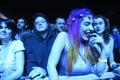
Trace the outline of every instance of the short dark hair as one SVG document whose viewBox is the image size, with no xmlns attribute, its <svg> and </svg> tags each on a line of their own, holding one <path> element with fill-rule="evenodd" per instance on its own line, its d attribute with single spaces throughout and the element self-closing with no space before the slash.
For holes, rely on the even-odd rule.
<svg viewBox="0 0 120 80">
<path fill-rule="evenodd" d="M 1 19 L 0 21 L 0 25 L 3 21 L 7 26 L 7 27 L 11 29 L 12 31 L 13 36 L 12 36 L 14 40 L 14 36 L 15 36 L 17 32 L 17 28 L 15 22 L 11 19 Z"/>
<path fill-rule="evenodd" d="M 18 18 L 18 20 L 21 19 L 23 19 L 25 23 L 25 25 L 29 25 L 28 21 L 26 20 L 28 19 L 22 18 Z"/>
<path fill-rule="evenodd" d="M 39 17 L 39 16 L 44 18 L 47 22 L 48 24 L 49 22 L 47 18 L 44 14 L 40 13 L 37 13 L 33 15 L 33 20 L 35 21 L 36 18 Z"/>
</svg>

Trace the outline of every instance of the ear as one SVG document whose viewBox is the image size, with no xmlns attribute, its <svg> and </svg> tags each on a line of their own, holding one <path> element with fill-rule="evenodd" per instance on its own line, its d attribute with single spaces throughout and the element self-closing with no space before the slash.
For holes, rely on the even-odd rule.
<svg viewBox="0 0 120 80">
<path fill-rule="evenodd" d="M 26 25 L 25 28 L 28 28 L 28 25 Z"/>
</svg>

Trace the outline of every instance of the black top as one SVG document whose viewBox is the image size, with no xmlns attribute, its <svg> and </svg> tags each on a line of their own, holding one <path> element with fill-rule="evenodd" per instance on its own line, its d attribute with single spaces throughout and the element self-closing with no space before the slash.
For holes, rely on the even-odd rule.
<svg viewBox="0 0 120 80">
<path fill-rule="evenodd" d="M 32 37 L 28 39 L 27 40 L 25 43 L 25 47 L 27 55 L 26 60 L 26 67 L 27 75 L 28 75 L 30 71 L 31 71 L 33 66 L 38 66 L 44 68 L 46 71 L 47 69 L 47 63 L 48 59 L 51 49 L 51 48 L 56 37 L 56 35 L 54 35 L 54 34 L 50 29 L 45 39 L 42 38 L 39 34 L 39 33 L 34 30 L 32 34 Z"/>
</svg>

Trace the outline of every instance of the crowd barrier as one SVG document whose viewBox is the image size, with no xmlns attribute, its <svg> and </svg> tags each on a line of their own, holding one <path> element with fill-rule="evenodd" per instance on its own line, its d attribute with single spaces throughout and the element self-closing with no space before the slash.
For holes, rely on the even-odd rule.
<svg viewBox="0 0 120 80">
<path fill-rule="evenodd" d="M 104 79 L 111 80 L 120 80 L 120 75 L 113 72 L 106 72 L 100 77 L 96 76 L 98 75 L 92 74 L 85 75 L 75 76 L 59 76 L 59 80 L 106 80 Z M 19 80 L 33 80 L 28 78 L 26 78 L 28 77 L 24 77 Z M 49 77 L 44 77 L 46 78 L 42 79 L 43 80 L 49 80 Z M 41 79 L 40 78 L 40 80 L 41 80 Z"/>
<path fill-rule="evenodd" d="M 100 77 L 98 77 L 98 76 L 94 74 L 90 74 L 82 76 L 59 76 L 59 80 L 96 80 L 107 79 L 111 80 L 117 77 L 118 79 L 119 75 L 114 73 L 115 72 L 106 72 Z M 45 80 L 49 80 L 49 78 L 47 77 L 45 78 L 43 79 Z M 120 79 L 120 78 L 119 77 L 119 79 Z"/>
</svg>

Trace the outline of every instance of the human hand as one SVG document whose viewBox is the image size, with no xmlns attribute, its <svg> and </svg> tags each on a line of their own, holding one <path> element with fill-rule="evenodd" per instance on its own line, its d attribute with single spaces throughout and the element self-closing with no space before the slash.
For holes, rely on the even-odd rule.
<svg viewBox="0 0 120 80">
<path fill-rule="evenodd" d="M 59 76 L 59 80 L 68 80 L 68 76 Z"/>
<path fill-rule="evenodd" d="M 118 67 L 114 69 L 114 71 L 115 73 L 120 74 L 120 66 L 118 66 Z"/>
<path fill-rule="evenodd" d="M 90 37 L 89 42 L 90 46 L 94 46 L 94 45 L 99 43 L 100 44 L 104 44 L 104 41 L 102 37 L 96 33 L 92 33 L 91 35 L 90 33 Z"/>
<path fill-rule="evenodd" d="M 32 78 L 32 80 L 39 80 L 41 78 L 42 80 L 42 77 L 45 77 L 47 73 L 46 72 L 43 68 L 39 67 L 32 67 L 33 69 L 30 73 L 28 77 Z"/>
</svg>

